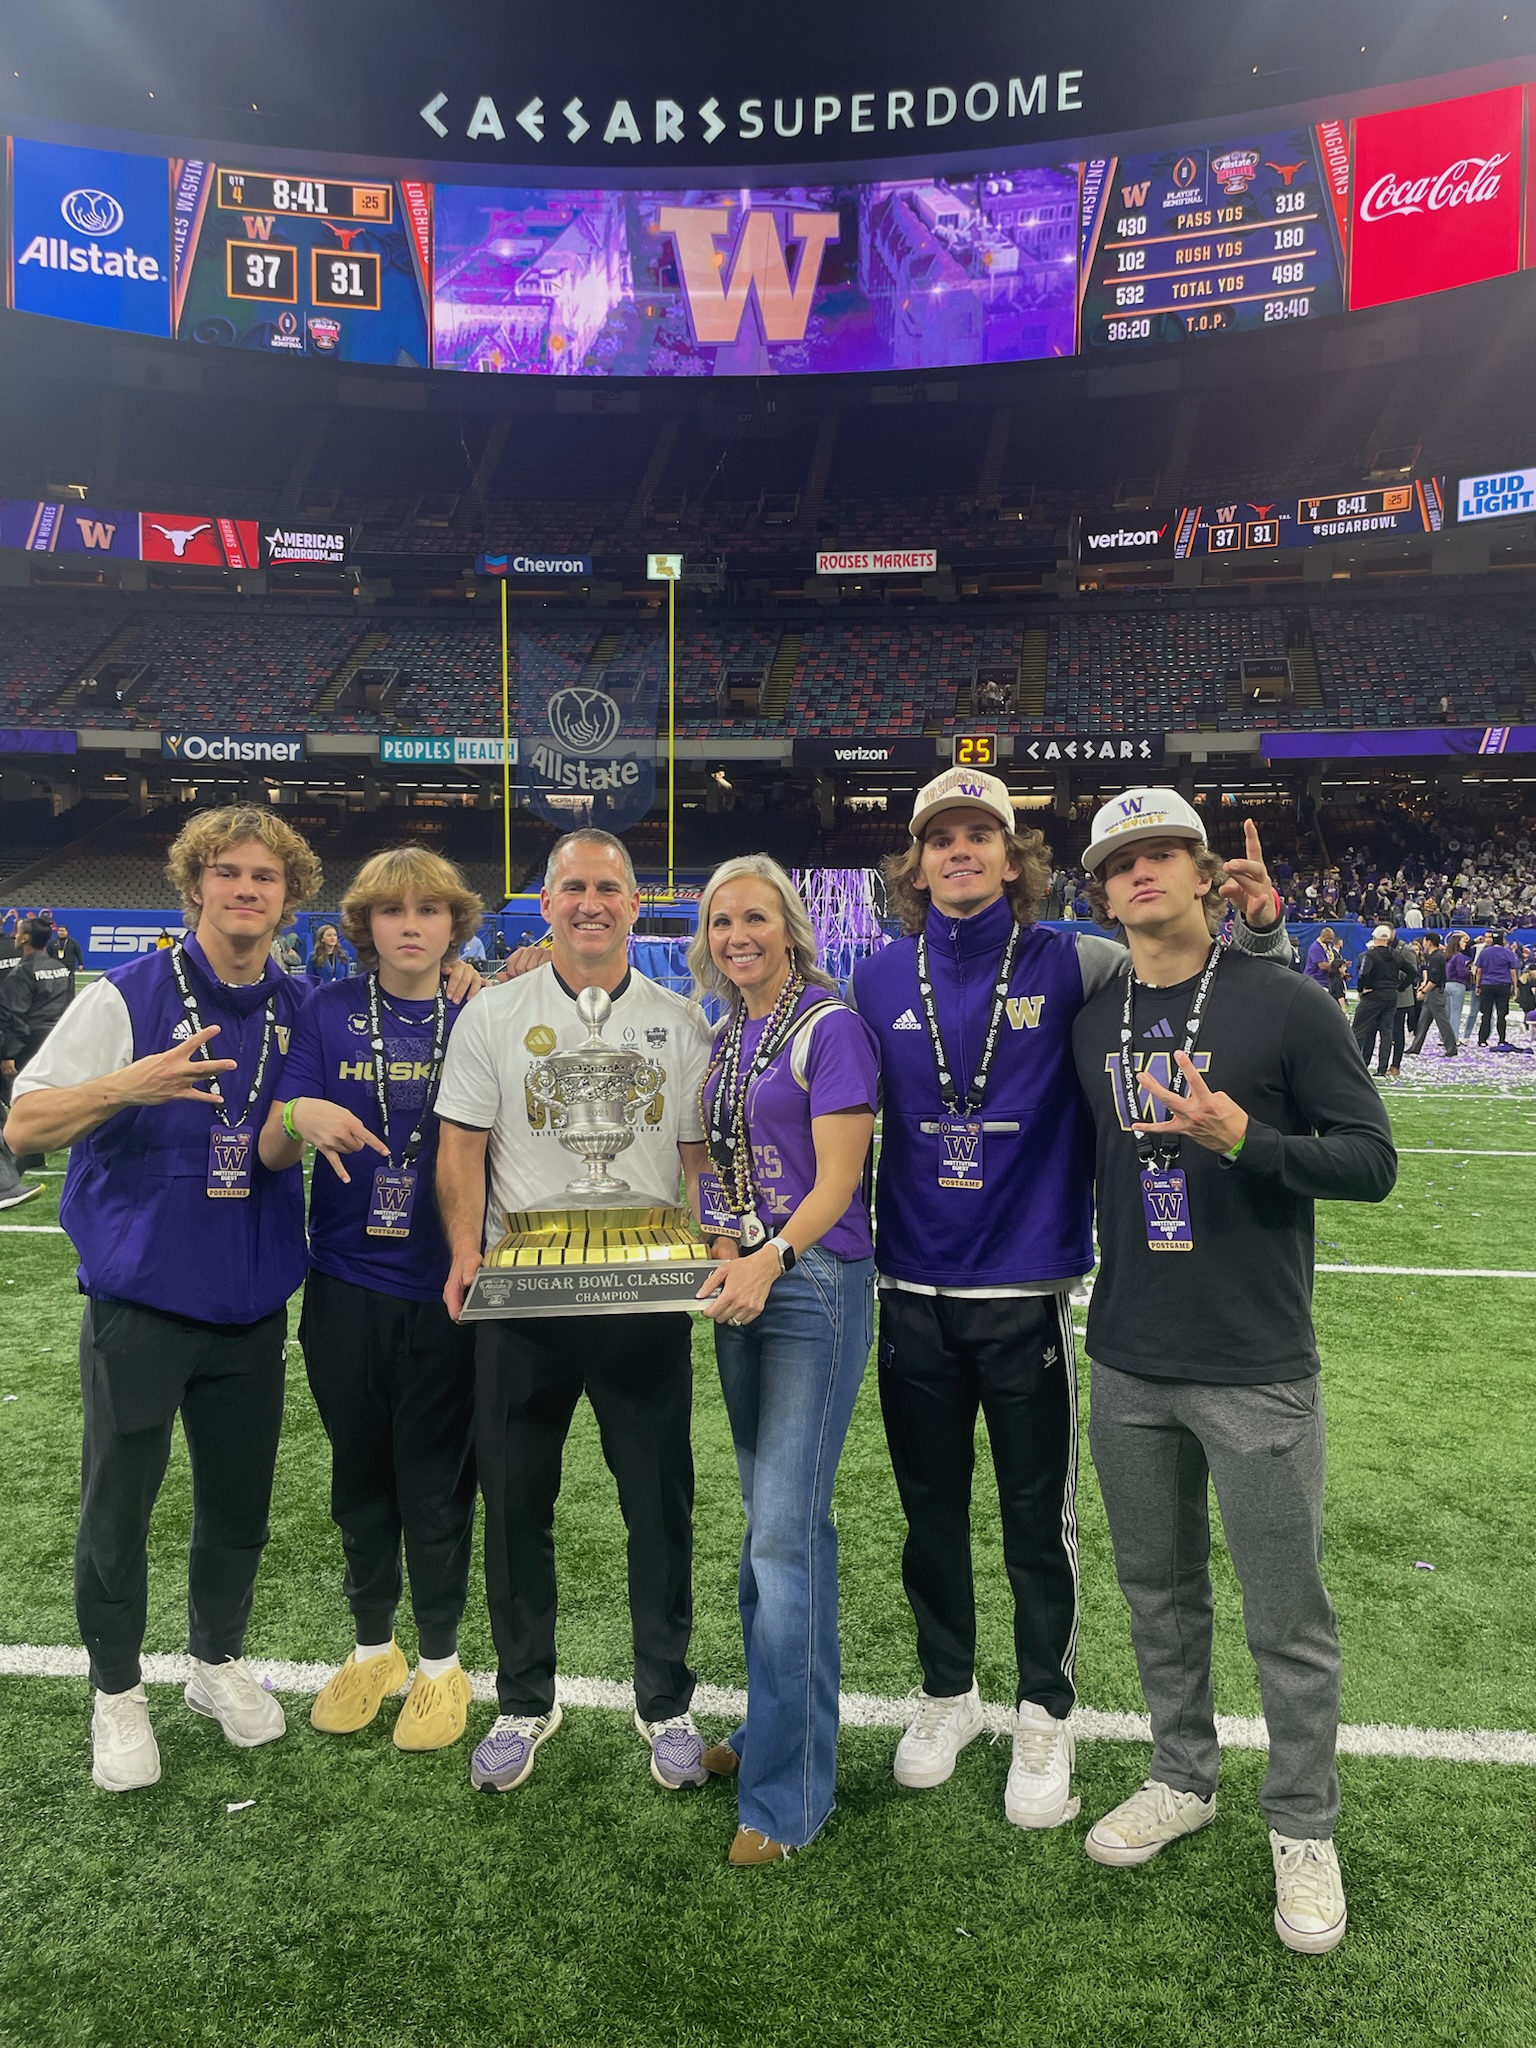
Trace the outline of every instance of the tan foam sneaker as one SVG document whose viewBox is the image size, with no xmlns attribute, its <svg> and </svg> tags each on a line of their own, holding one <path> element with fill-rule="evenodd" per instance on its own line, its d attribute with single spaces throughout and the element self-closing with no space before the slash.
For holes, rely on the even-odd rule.
<svg viewBox="0 0 1536 2048">
<path fill-rule="evenodd" d="M 728 1853 L 728 1863 L 737 1867 L 753 1867 L 787 1860 L 792 1852 L 790 1848 L 755 1830 L 739 1826 Z"/>
<path fill-rule="evenodd" d="M 392 1641 L 388 1653 L 359 1663 L 353 1655 L 331 1676 L 315 1699 L 310 1713 L 311 1725 L 320 1732 L 343 1734 L 356 1732 L 373 1721 L 386 1697 L 403 1689 L 410 1676 L 408 1663 L 397 1645 Z"/>
<path fill-rule="evenodd" d="M 1343 1941 L 1347 1927 L 1347 1910 L 1338 1856 L 1331 1839 L 1289 1839 L 1270 1829 L 1269 1837 L 1274 1867 L 1276 1892 L 1275 1929 L 1283 1945 L 1303 1954 L 1327 1954 Z"/>
<path fill-rule="evenodd" d="M 1205 1799 L 1195 1793 L 1176 1791 L 1163 1782 L 1149 1779 L 1130 1797 L 1102 1817 L 1090 1830 L 1083 1844 L 1089 1859 L 1110 1867 L 1136 1867 L 1153 1859 L 1169 1844 L 1208 1825 L 1216 1815 L 1216 1796 Z"/>
<path fill-rule="evenodd" d="M 457 1665 L 450 1671 L 432 1678 L 417 1671 L 392 1733 L 395 1746 L 405 1752 L 424 1752 L 446 1748 L 459 1740 L 465 1732 L 468 1706 L 472 1698 L 470 1680 Z"/>
</svg>

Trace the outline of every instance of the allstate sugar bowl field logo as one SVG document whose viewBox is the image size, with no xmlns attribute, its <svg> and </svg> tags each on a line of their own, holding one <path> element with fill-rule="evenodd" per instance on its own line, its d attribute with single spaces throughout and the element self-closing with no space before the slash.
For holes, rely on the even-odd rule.
<svg viewBox="0 0 1536 2048">
<path fill-rule="evenodd" d="M 559 746 L 567 753 L 584 756 L 596 755 L 607 749 L 618 735 L 622 720 L 621 709 L 612 697 L 595 688 L 572 686 L 554 692 L 546 709 L 549 728 Z"/>
<path fill-rule="evenodd" d="M 117 199 L 106 191 L 92 187 L 81 187 L 67 194 L 61 203 L 60 212 L 66 223 L 82 235 L 106 237 L 114 235 L 123 227 L 125 217 L 124 209 Z"/>
</svg>

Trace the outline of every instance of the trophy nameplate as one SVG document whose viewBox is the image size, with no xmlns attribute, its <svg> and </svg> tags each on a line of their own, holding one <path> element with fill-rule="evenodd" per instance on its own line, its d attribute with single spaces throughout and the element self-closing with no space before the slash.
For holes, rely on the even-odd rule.
<svg viewBox="0 0 1536 2048">
<path fill-rule="evenodd" d="M 585 1171 L 566 1186 L 570 1204 L 505 1215 L 506 1233 L 489 1251 L 467 1294 L 460 1320 L 552 1315 L 629 1314 L 694 1309 L 698 1290 L 717 1265 L 687 1209 L 675 1205 L 635 1206 L 631 1186 L 611 1172 L 613 1160 L 634 1141 L 633 1118 L 655 1101 L 665 1076 L 641 1055 L 612 1047 L 600 1035 L 612 1007 L 606 992 L 587 988 L 577 998 L 577 1013 L 590 1032 L 584 1046 L 536 1061 L 528 1076 L 529 1095 L 550 1113 L 558 1141 L 585 1163 Z"/>
</svg>

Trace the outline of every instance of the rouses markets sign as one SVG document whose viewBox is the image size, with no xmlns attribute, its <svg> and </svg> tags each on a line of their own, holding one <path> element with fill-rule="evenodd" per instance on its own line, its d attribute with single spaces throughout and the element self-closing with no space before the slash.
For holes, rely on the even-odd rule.
<svg viewBox="0 0 1536 2048">
<path fill-rule="evenodd" d="M 937 550 L 929 549 L 887 550 L 864 549 L 817 552 L 816 571 L 818 575 L 869 574 L 931 574 L 937 571 Z"/>
</svg>

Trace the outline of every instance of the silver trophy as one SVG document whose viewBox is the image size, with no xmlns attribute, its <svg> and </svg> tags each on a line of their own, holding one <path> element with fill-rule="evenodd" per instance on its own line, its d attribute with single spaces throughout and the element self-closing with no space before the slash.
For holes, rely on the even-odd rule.
<svg viewBox="0 0 1536 2048">
<path fill-rule="evenodd" d="M 587 1041 L 577 1049 L 548 1055 L 531 1066 L 526 1079 L 529 1095 L 547 1106 L 558 1142 L 587 1163 L 585 1172 L 568 1184 L 565 1192 L 583 1204 L 602 1204 L 631 1193 L 629 1184 L 608 1171 L 612 1161 L 634 1141 L 634 1119 L 654 1106 L 665 1081 L 664 1071 L 637 1052 L 614 1048 L 602 1038 L 602 1028 L 611 1014 L 611 997 L 596 987 L 584 989 L 576 999 L 577 1016 L 590 1032 Z"/>
</svg>

